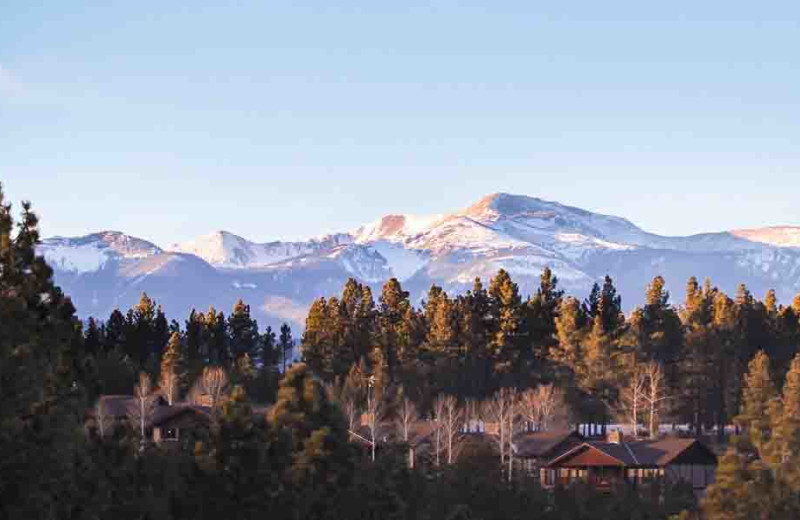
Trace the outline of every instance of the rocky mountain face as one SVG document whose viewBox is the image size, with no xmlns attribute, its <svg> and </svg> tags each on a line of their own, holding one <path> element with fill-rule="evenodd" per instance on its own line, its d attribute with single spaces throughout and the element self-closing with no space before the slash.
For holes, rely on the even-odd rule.
<svg viewBox="0 0 800 520">
<path fill-rule="evenodd" d="M 263 325 L 289 321 L 301 327 L 309 303 L 318 296 L 338 294 L 347 278 L 352 276 L 372 285 L 376 295 L 385 279 L 397 277 L 416 300 L 421 298 L 433 282 L 452 292 L 467 290 L 478 276 L 486 281 L 501 268 L 510 272 L 525 294 L 535 290 L 541 271 L 549 265 L 569 293 L 582 296 L 607 273 L 613 277 L 628 310 L 641 303 L 647 283 L 657 274 L 665 277 L 676 301 L 680 301 L 688 277 L 709 278 L 723 290 L 733 293 L 740 282 L 759 295 L 774 287 L 782 301 L 787 302 L 800 290 L 800 228 L 782 227 L 694 235 L 687 237 L 665 237 L 648 233 L 624 218 L 602 215 L 540 199 L 517 195 L 493 194 L 458 212 L 425 218 L 393 214 L 351 232 L 326 236 L 302 242 L 255 243 L 223 230 L 162 249 L 152 243 L 116 232 L 103 232 L 75 238 L 56 237 L 44 240 L 39 249 L 56 271 L 56 281 L 72 296 L 82 316 L 107 317 L 114 307 L 126 308 L 137 302 L 143 290 L 160 303 L 171 318 L 183 320 L 192 307 L 203 309 L 210 305 L 228 312 L 239 296 L 249 303 Z"/>
</svg>

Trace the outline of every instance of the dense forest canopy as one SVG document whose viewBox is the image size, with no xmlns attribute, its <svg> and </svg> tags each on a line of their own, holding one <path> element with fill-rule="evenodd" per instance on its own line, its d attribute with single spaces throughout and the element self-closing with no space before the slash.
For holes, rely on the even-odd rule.
<svg viewBox="0 0 800 520">
<path fill-rule="evenodd" d="M 458 296 L 433 286 L 420 306 L 415 305 L 397 280 L 388 280 L 376 299 L 367 286 L 350 279 L 340 295 L 317 299 L 311 306 L 300 343 L 302 363 L 292 362 L 296 340 L 288 327 L 261 330 L 243 301 L 226 314 L 214 308 L 193 312 L 181 322 L 168 318 L 146 294 L 127 312 L 116 310 L 104 320 L 80 321 L 69 299 L 52 282 L 52 271 L 36 252 L 39 225 L 29 203 L 23 203 L 18 219 L 0 191 L 0 518 L 262 518 L 266 513 L 277 518 L 664 518 L 676 514 L 714 518 L 794 518 L 800 510 L 800 480 L 796 469 L 800 435 L 800 295 L 791 305 L 779 304 L 771 291 L 759 300 L 743 286 L 731 298 L 706 281 L 689 280 L 682 302 L 673 303 L 659 276 L 647 287 L 645 304 L 625 317 L 613 280 L 607 277 L 583 302 L 564 294 L 547 268 L 534 295 L 524 296 L 506 271 Z M 660 422 L 688 425 L 696 436 L 711 431 L 727 454 L 701 508 L 682 493 L 654 482 L 648 492 L 623 490 L 608 496 L 579 485 L 549 493 L 523 474 L 505 473 L 495 453 L 467 443 L 455 454 L 445 443 L 435 458 L 414 468 L 407 463 L 403 440 L 385 443 L 377 456 L 350 438 L 354 416 L 366 411 L 374 448 L 379 415 L 385 429 L 410 417 L 459 417 L 474 404 L 513 394 L 535 398 L 534 392 L 560 396 L 560 419 L 569 425 L 624 423 L 643 435 L 657 435 Z M 171 403 L 211 393 L 211 426 L 170 451 L 148 442 L 134 420 L 109 432 L 86 419 L 101 395 L 127 394 L 146 402 L 156 389 Z M 458 435 L 457 428 L 446 431 L 449 440 Z M 741 435 L 729 437 L 731 424 Z"/>
</svg>

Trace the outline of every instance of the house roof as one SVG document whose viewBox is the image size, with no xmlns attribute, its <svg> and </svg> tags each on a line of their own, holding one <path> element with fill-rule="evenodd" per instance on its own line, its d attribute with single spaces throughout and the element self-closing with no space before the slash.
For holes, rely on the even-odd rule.
<svg viewBox="0 0 800 520">
<path fill-rule="evenodd" d="M 515 456 L 525 458 L 544 458 L 555 455 L 553 451 L 566 441 L 573 438 L 575 442 L 582 440 L 582 436 L 578 432 L 567 430 L 556 430 L 552 431 L 525 433 L 517 436 L 514 441 Z"/>
<path fill-rule="evenodd" d="M 625 466 L 638 467 L 665 467 L 692 448 L 698 447 L 711 457 L 716 459 L 712 452 L 696 439 L 687 439 L 671 437 L 666 438 L 652 441 L 640 441 L 616 443 L 589 441 L 583 443 L 550 461 L 547 466 L 555 466 L 562 465 L 587 450 L 595 450 L 614 459 Z"/>
<path fill-rule="evenodd" d="M 176 404 L 172 406 L 160 406 L 155 409 L 151 423 L 153 426 L 157 426 L 169 420 L 185 413 L 191 413 L 199 417 L 204 420 L 210 419 L 210 408 L 196 405 L 180 404 Z"/>
<path fill-rule="evenodd" d="M 202 406 L 185 403 L 178 403 L 170 406 L 159 396 L 157 399 L 156 404 L 150 424 L 156 426 L 175 417 L 184 413 L 191 412 L 206 418 L 210 417 L 210 408 Z M 124 419 L 130 412 L 131 407 L 135 405 L 135 397 L 124 395 L 105 395 L 98 398 L 103 408 L 103 413 L 110 417 L 117 419 Z M 93 407 L 86 412 L 87 418 L 94 418 L 97 414 L 97 407 Z"/>
</svg>

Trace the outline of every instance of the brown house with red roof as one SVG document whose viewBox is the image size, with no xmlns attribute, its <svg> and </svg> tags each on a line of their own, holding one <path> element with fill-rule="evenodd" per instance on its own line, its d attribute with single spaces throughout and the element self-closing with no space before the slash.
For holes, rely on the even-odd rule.
<svg viewBox="0 0 800 520">
<path fill-rule="evenodd" d="M 696 493 L 702 493 L 714 480 L 717 461 L 716 455 L 699 440 L 670 437 L 657 440 L 625 441 L 620 432 L 613 432 L 605 442 L 593 441 L 583 442 L 552 459 L 541 469 L 541 479 L 544 486 L 567 485 L 577 481 L 587 481 L 600 490 L 609 491 L 616 485 L 623 483 L 635 485 L 647 479 L 663 478 L 672 483 L 683 482 L 691 484 Z"/>
</svg>

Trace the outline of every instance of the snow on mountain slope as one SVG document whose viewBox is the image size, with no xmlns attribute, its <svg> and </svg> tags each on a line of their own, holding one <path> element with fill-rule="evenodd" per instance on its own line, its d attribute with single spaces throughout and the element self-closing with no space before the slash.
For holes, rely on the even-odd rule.
<svg viewBox="0 0 800 520">
<path fill-rule="evenodd" d="M 249 241 L 241 237 L 225 231 L 218 231 L 180 244 L 174 244 L 167 249 L 171 251 L 192 254 L 201 258 L 213 266 L 225 268 L 260 268 L 281 263 L 293 258 L 320 252 L 328 251 L 340 245 L 348 243 L 352 240 L 349 235 L 343 234 L 332 235 L 303 242 L 273 242 L 260 244 Z"/>
<path fill-rule="evenodd" d="M 780 247 L 800 248 L 800 227 L 792 227 L 785 226 L 781 227 L 771 227 L 756 229 L 744 229 L 731 231 L 731 234 L 739 238 L 754 242 Z"/>
<path fill-rule="evenodd" d="M 59 270 L 76 273 L 85 273 L 100 270 L 112 259 L 140 259 L 161 253 L 161 249 L 149 242 L 114 231 L 106 231 L 76 238 L 53 237 L 42 241 L 38 248 L 50 265 Z"/>
<path fill-rule="evenodd" d="M 427 231 L 444 217 L 440 215 L 424 217 L 405 215 L 387 215 L 379 220 L 361 227 L 352 233 L 356 243 L 369 243 L 375 241 L 398 242 L 403 242 Z"/>
</svg>

